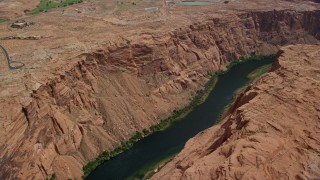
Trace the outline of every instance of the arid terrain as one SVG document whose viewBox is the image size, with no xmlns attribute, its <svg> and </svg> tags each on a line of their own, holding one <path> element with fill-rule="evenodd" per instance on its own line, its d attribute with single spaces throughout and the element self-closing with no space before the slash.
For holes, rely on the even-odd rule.
<svg viewBox="0 0 320 180">
<path fill-rule="evenodd" d="M 158 123 L 174 111 L 188 104 L 191 98 L 210 77 L 211 73 L 221 69 L 225 69 L 226 65 L 242 56 L 252 53 L 265 55 L 275 53 L 283 46 L 291 44 L 319 44 L 320 34 L 320 5 L 310 1 L 256 0 L 243 0 L 231 1 L 227 4 L 221 1 L 205 6 L 187 6 L 167 5 L 162 1 L 136 1 L 134 6 L 131 1 L 123 1 L 123 5 L 115 1 L 87 0 L 80 4 L 54 9 L 35 15 L 24 15 L 25 9 L 31 10 L 35 7 L 36 1 L 10 1 L 2 0 L 0 4 L 0 18 L 12 20 L 0 23 L 0 42 L 7 50 L 12 60 L 25 63 L 25 67 L 19 70 L 9 71 L 2 56 L 0 60 L 0 179 L 44 179 L 54 174 L 60 179 L 82 179 L 82 167 L 104 150 L 111 150 L 120 145 L 121 141 L 127 140 L 135 133 Z M 20 29 L 10 27 L 18 17 L 34 24 Z M 317 64 L 316 59 L 310 59 L 307 51 L 305 63 Z M 173 172 L 174 161 L 162 170 Z M 151 12 L 145 11 L 149 7 L 158 7 L 159 11 Z M 317 114 L 304 115 L 300 116 L 311 118 Z M 300 84 L 313 82 L 312 78 Z M 12 3 L 20 8 L 11 8 Z M 289 52 L 298 53 L 298 48 Z M 318 69 L 313 79 L 319 75 Z M 320 92 L 315 90 L 314 97 Z M 319 110 L 310 112 L 319 114 Z M 279 146 L 270 146 L 271 149 Z M 315 68 L 320 66 L 307 66 Z"/>
<path fill-rule="evenodd" d="M 39 4 L 40 0 L 0 0 L 0 18 L 3 19 L 10 19 L 18 17 L 24 16 L 26 12 L 30 11 L 36 7 Z"/>
<path fill-rule="evenodd" d="M 272 70 L 250 86 L 240 95 L 226 117 L 217 125 L 202 132 L 188 142 L 182 152 L 172 161 L 162 168 L 152 179 L 319 179 L 320 175 L 320 76 L 320 45 L 293 45 L 283 48 L 279 53 L 279 57 Z"/>
</svg>

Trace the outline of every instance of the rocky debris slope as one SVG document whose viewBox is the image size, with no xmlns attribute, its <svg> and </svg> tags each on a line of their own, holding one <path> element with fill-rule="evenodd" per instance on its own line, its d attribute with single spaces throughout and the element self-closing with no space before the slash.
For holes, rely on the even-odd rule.
<svg viewBox="0 0 320 180">
<path fill-rule="evenodd" d="M 152 179 L 320 179 L 320 173 L 320 58 L 320 45 L 292 45 L 283 48 L 279 57 L 272 70 L 247 88 L 238 98 L 227 116 L 217 125 L 200 133 L 189 141 L 181 152 L 169 163 L 162 168 Z"/>
<path fill-rule="evenodd" d="M 75 178 L 80 179 L 82 175 L 82 166 L 105 150 L 111 150 L 118 146 L 120 142 L 129 139 L 133 134 L 159 122 L 173 111 L 186 105 L 191 97 L 208 79 L 211 73 L 219 69 L 223 69 L 231 61 L 249 53 L 268 54 L 276 52 L 279 46 L 294 43 L 317 43 L 319 38 L 319 17 L 320 11 L 309 11 L 301 12 L 285 10 L 281 11 L 252 12 L 236 14 L 218 18 L 211 18 L 170 33 L 160 34 L 142 34 L 138 40 L 106 46 L 95 52 L 78 56 L 78 61 L 67 71 L 50 80 L 33 91 L 30 97 L 11 99 L 2 99 L 0 103 L 0 118 L 1 122 L 0 143 L 0 178 L 5 179 L 43 179 L 55 174 L 61 179 Z"/>
</svg>

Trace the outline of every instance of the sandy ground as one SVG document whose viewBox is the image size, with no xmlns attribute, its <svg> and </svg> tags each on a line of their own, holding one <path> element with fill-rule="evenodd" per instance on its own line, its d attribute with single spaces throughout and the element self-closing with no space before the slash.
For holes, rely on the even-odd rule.
<svg viewBox="0 0 320 180">
<path fill-rule="evenodd" d="M 0 3 L 0 18 L 3 19 L 10 19 L 20 17 L 25 15 L 25 12 L 30 11 L 36 7 L 39 4 L 40 0 L 1 0 Z"/>
</svg>

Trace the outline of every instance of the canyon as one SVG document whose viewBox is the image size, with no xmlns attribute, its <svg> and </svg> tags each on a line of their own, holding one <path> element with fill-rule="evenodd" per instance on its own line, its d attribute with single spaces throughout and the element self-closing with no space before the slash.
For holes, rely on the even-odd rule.
<svg viewBox="0 0 320 180">
<path fill-rule="evenodd" d="M 320 80 L 319 72 L 320 62 L 320 45 L 289 45 L 280 50 L 277 62 L 273 65 L 272 70 L 247 88 L 239 96 L 229 111 L 227 115 L 219 124 L 200 133 L 195 137 L 189 140 L 182 152 L 160 170 L 152 179 L 318 179 L 320 175 L 320 141 L 320 109 Z"/>
<path fill-rule="evenodd" d="M 36 35 L 42 38 L 27 43 L 23 40 L 13 39 L 3 41 L 14 59 L 18 59 L 27 65 L 24 69 L 17 71 L 7 71 L 1 67 L 0 96 L 0 178 L 5 179 L 45 179 L 54 175 L 59 179 L 81 179 L 83 174 L 82 169 L 86 163 L 96 158 L 102 151 L 114 149 L 134 135 L 138 131 L 151 127 L 170 115 L 174 111 L 186 106 L 194 95 L 208 80 L 215 71 L 224 70 L 229 63 L 249 54 L 267 55 L 277 53 L 280 47 L 290 44 L 318 44 L 320 37 L 320 12 L 319 4 L 301 1 L 293 2 L 279 1 L 276 10 L 273 5 L 278 1 L 243 2 L 247 7 L 238 7 L 235 3 L 213 5 L 195 9 L 191 7 L 165 7 L 158 13 L 136 13 L 135 9 L 115 15 L 105 14 L 101 6 L 94 4 L 102 2 L 87 1 L 82 4 L 66 7 L 63 15 L 59 9 L 29 18 L 37 25 L 23 29 L 8 29 L 6 24 L 0 24 L 0 36 L 5 37 L 13 34 Z M 177 178 L 194 178 L 201 173 L 215 172 L 216 167 L 204 168 L 205 160 L 198 165 L 195 158 L 221 155 L 220 162 L 226 162 L 239 153 L 232 153 L 237 146 L 231 145 L 221 150 L 223 141 L 240 138 L 232 135 L 231 131 L 240 136 L 248 120 L 241 119 L 243 111 L 235 110 L 248 103 L 248 99 L 257 97 L 266 88 L 271 90 L 275 82 L 281 84 L 277 74 L 290 78 L 300 77 L 297 85 L 306 88 L 302 83 L 308 83 L 316 89 L 307 89 L 310 97 L 315 96 L 314 101 L 306 102 L 302 99 L 295 101 L 297 115 L 305 120 L 318 118 L 319 110 L 314 109 L 319 102 L 315 101 L 319 93 L 317 78 L 319 74 L 318 70 L 308 71 L 300 68 L 297 75 L 289 70 L 291 60 L 283 61 L 289 66 L 282 65 L 281 57 L 286 57 L 286 50 L 297 63 L 301 53 L 305 59 L 305 64 L 292 64 L 308 68 L 319 68 L 317 61 L 319 45 L 311 46 L 298 46 L 285 48 L 279 60 L 278 66 L 274 65 L 274 72 L 267 75 L 253 85 L 242 95 L 231 110 L 229 115 L 222 121 L 223 127 L 219 125 L 207 130 L 188 142 L 184 151 L 152 178 L 158 179 L 170 175 Z M 254 124 L 247 129 L 248 133 L 258 132 L 260 125 L 280 134 L 285 132 L 289 137 L 297 137 L 270 119 L 269 124 Z M 302 177 L 315 177 L 316 165 L 312 165 L 311 170 L 307 170 Z M 298 129 L 312 137 L 317 137 L 317 131 Z M 307 115 L 297 108 L 302 106 L 313 107 Z M 310 149 L 316 152 L 318 142 L 310 140 Z M 89 8 L 89 3 L 97 6 L 94 16 Z M 293 123 L 297 123 L 289 112 L 280 112 L 291 118 Z M 232 177 L 245 176 L 239 171 L 235 171 Z M 83 9 L 83 13 L 74 13 L 73 8 Z M 284 148 L 284 139 L 279 139 L 279 147 Z M 243 170 L 250 167 L 243 158 Z M 258 158 L 262 163 L 266 160 L 261 153 Z M 268 142 L 257 137 L 251 141 Z M 268 123 L 262 120 L 250 118 L 255 122 Z M 259 105 L 267 111 L 268 103 Z M 192 151 L 193 155 L 187 159 L 183 157 Z M 270 144 L 270 151 L 279 148 Z M 266 93 L 260 98 L 272 98 Z M 281 103 L 274 99 L 270 99 L 270 103 Z M 294 159 L 297 152 L 304 153 L 300 151 L 292 151 Z M 216 175 L 211 178 L 220 177 L 222 170 Z M 205 142 L 198 140 L 203 134 Z M 296 138 L 297 144 L 305 140 Z M 303 162 L 307 161 L 307 155 L 303 157 Z M 308 158 L 316 154 L 309 153 Z M 249 89 L 257 88 L 250 93 Z M 278 153 L 286 151 L 278 149 Z M 299 169 L 295 164 L 292 168 Z M 222 6 L 226 11 L 220 11 Z M 207 146 L 207 151 L 201 152 Z"/>
</svg>

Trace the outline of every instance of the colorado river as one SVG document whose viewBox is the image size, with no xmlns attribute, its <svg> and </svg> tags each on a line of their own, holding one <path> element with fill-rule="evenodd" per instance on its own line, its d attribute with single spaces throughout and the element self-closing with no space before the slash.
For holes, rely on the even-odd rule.
<svg viewBox="0 0 320 180">
<path fill-rule="evenodd" d="M 171 158 L 179 152 L 187 141 L 201 131 L 210 127 L 217 123 L 220 114 L 227 105 L 231 103 L 234 95 L 238 90 L 246 85 L 250 82 L 249 74 L 261 67 L 273 62 L 273 58 L 266 58 L 260 61 L 249 61 L 234 66 L 226 73 L 219 76 L 216 85 L 205 102 L 197 107 L 187 116 L 181 120 L 175 122 L 167 129 L 163 131 L 157 132 L 145 138 L 138 142 L 129 150 L 117 156 L 97 167 L 86 179 L 90 180 L 101 179 L 115 180 L 116 179 L 141 179 L 145 174 L 147 172 L 154 169 L 156 165 L 160 164 Z"/>
</svg>

